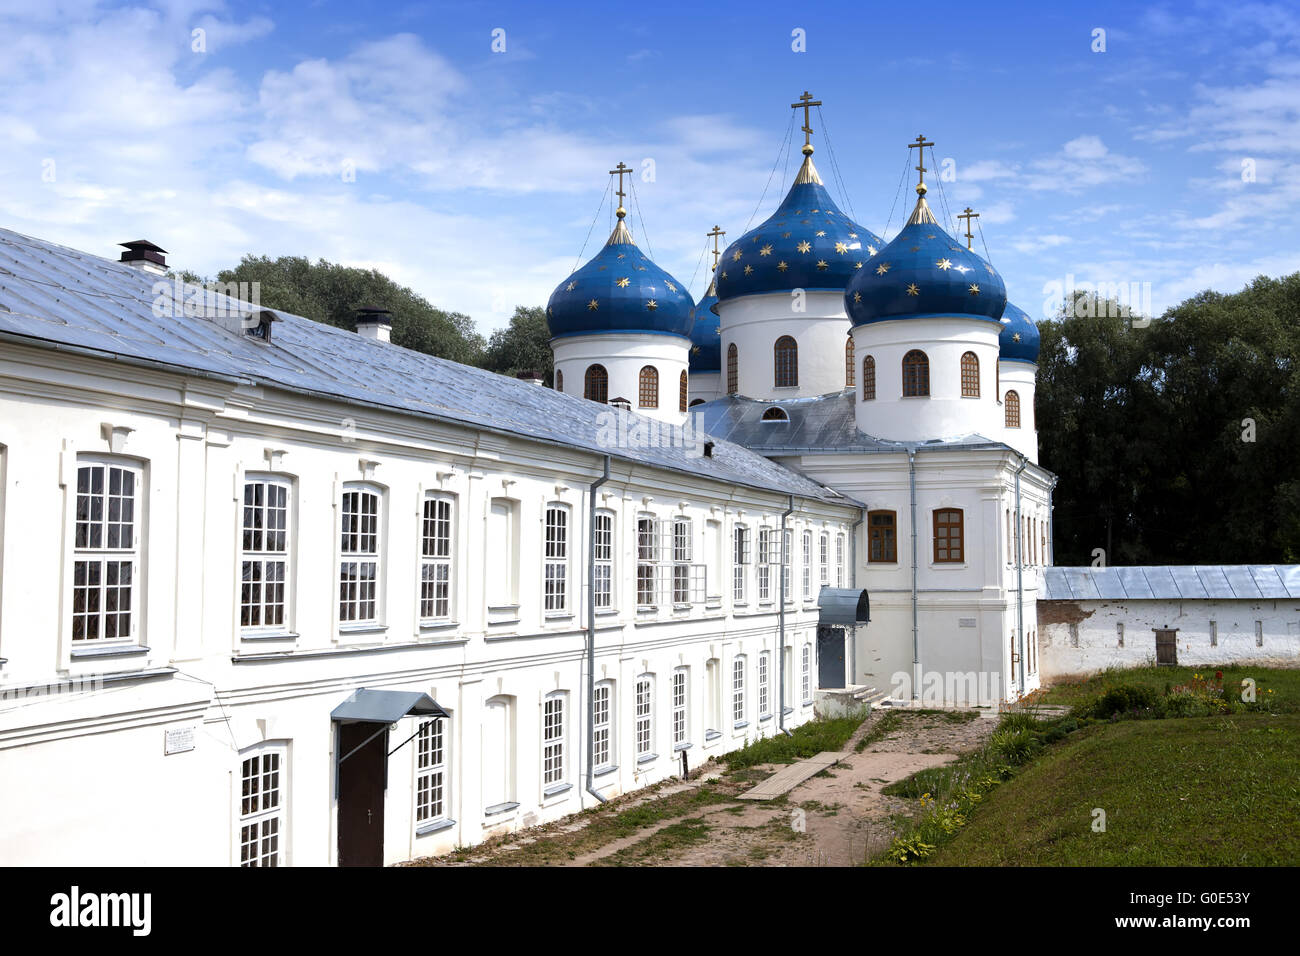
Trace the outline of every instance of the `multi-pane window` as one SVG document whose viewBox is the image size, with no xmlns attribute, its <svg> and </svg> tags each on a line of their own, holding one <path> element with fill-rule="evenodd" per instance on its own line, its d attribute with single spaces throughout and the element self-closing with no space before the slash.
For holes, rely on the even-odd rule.
<svg viewBox="0 0 1300 956">
<path fill-rule="evenodd" d="M 862 361 L 862 400 L 867 401 L 874 400 L 876 396 L 876 371 L 874 357 L 870 355 L 865 355 Z"/>
<path fill-rule="evenodd" d="M 289 487 L 286 482 L 269 479 L 253 479 L 245 482 L 242 515 L 241 558 L 241 626 L 245 628 L 283 627 L 285 622 L 288 551 L 288 507 Z"/>
<path fill-rule="evenodd" d="M 649 516 L 640 516 L 637 520 L 637 604 L 641 607 L 653 607 L 656 603 L 657 520 Z"/>
<path fill-rule="evenodd" d="M 929 396 L 930 390 L 928 357 L 923 351 L 914 349 L 907 352 L 904 356 L 902 362 L 902 374 L 903 388 L 902 393 L 904 397 L 914 397 Z"/>
<path fill-rule="evenodd" d="M 961 357 L 960 363 L 961 375 L 961 397 L 978 398 L 980 394 L 979 373 L 979 363 L 978 358 L 974 352 L 967 351 Z"/>
<path fill-rule="evenodd" d="M 544 562 L 544 610 L 550 612 L 563 611 L 567 608 L 568 533 L 568 507 L 560 504 L 551 504 L 546 507 L 545 518 Z"/>
<path fill-rule="evenodd" d="M 598 609 L 608 609 L 612 607 L 613 578 L 613 530 L 614 516 L 608 512 L 597 512 L 595 516 L 594 533 L 595 537 L 593 558 L 594 576 L 593 606 Z"/>
<path fill-rule="evenodd" d="M 1005 426 L 1009 428 L 1020 428 L 1020 400 L 1017 392 L 1013 390 L 1009 390 L 1004 397 Z"/>
<path fill-rule="evenodd" d="M 586 369 L 584 380 L 584 398 L 604 404 L 608 402 L 608 373 L 604 366 L 599 364 L 593 364 Z"/>
<path fill-rule="evenodd" d="M 727 395 L 733 395 L 738 393 L 738 358 L 737 347 L 735 343 L 731 343 L 728 347 L 727 356 Z"/>
<path fill-rule="evenodd" d="M 779 337 L 774 346 L 774 387 L 798 387 L 798 349 L 796 341 L 793 337 L 787 335 Z"/>
<path fill-rule="evenodd" d="M 855 379 L 854 342 L 851 336 L 846 340 L 845 353 L 845 374 L 846 378 L 845 382 L 846 386 L 852 388 L 855 384 Z"/>
<path fill-rule="evenodd" d="M 676 519 L 673 523 L 672 556 L 673 557 L 672 578 L 673 604 L 688 604 L 691 599 L 691 575 L 692 545 L 691 523 L 689 519 Z"/>
<path fill-rule="evenodd" d="M 648 675 L 637 679 L 635 687 L 635 724 L 634 731 L 636 755 L 639 759 L 652 753 L 653 741 L 653 681 Z"/>
<path fill-rule="evenodd" d="M 286 803 L 284 796 L 281 775 L 284 752 L 278 749 L 268 749 L 248 757 L 241 762 L 241 791 L 239 821 L 240 845 L 240 865 L 246 867 L 273 867 L 281 865 Z"/>
<path fill-rule="evenodd" d="M 345 623 L 372 622 L 378 619 L 379 533 L 380 497 L 377 491 L 364 488 L 354 488 L 345 491 L 342 497 L 341 522 L 341 554 L 339 583 L 340 621 Z"/>
<path fill-rule="evenodd" d="M 824 586 L 829 585 L 829 567 L 830 563 L 829 552 L 829 533 L 821 533 L 819 541 L 819 583 Z"/>
<path fill-rule="evenodd" d="M 802 589 L 804 601 L 810 600 L 812 595 L 811 580 L 812 552 L 812 531 L 805 530 L 802 534 Z"/>
<path fill-rule="evenodd" d="M 959 509 L 936 509 L 934 513 L 934 563 L 958 563 L 963 561 L 964 552 L 963 533 L 963 512 Z"/>
<path fill-rule="evenodd" d="M 683 413 L 687 412 L 688 402 L 688 376 L 686 371 L 682 371 L 679 376 L 679 411 Z"/>
<path fill-rule="evenodd" d="M 870 511 L 868 515 L 868 561 L 872 563 L 897 563 L 897 542 L 896 513 L 892 511 Z"/>
<path fill-rule="evenodd" d="M 442 819 L 447 816 L 447 753 L 444 720 L 440 718 L 422 723 L 417 736 L 416 747 L 416 824 Z"/>
<path fill-rule="evenodd" d="M 105 463 L 83 463 L 78 467 L 74 546 L 72 636 L 73 641 L 107 641 L 131 638 L 135 633 L 133 610 L 139 558 L 136 505 L 140 492 L 140 472 L 127 466 Z"/>
<path fill-rule="evenodd" d="M 421 538 L 421 564 L 420 617 L 426 621 L 450 618 L 451 602 L 451 575 L 453 547 L 453 504 L 450 498 L 443 496 L 429 496 L 424 499 Z"/>
<path fill-rule="evenodd" d="M 758 543 L 759 555 L 759 561 L 757 570 L 758 588 L 758 601 L 762 603 L 771 601 L 771 568 L 774 563 L 775 533 L 770 529 L 763 528 L 759 530 L 759 539 Z"/>
<path fill-rule="evenodd" d="M 838 534 L 836 538 L 836 586 L 839 588 L 844 588 L 846 584 L 846 563 L 845 559 L 846 555 L 846 539 L 844 534 Z"/>
<path fill-rule="evenodd" d="M 736 525 L 733 532 L 733 598 L 735 602 L 744 602 L 746 598 L 747 566 L 750 562 L 750 529 L 744 526 Z"/>
<path fill-rule="evenodd" d="M 565 694 L 557 693 L 545 698 L 543 708 L 543 733 L 542 746 L 543 768 L 543 783 L 548 786 L 563 782 L 565 775 L 564 731 L 565 709 Z"/>
<path fill-rule="evenodd" d="M 659 408 L 659 372 L 654 366 L 644 366 L 639 373 L 639 408 Z"/>
<path fill-rule="evenodd" d="M 802 695 L 801 700 L 807 702 L 812 700 L 811 679 L 811 645 L 806 643 L 802 646 L 801 657 L 801 687 Z"/>
<path fill-rule="evenodd" d="M 687 712 L 688 690 L 688 674 L 685 668 L 674 670 L 672 681 L 672 716 L 673 742 L 675 746 L 687 743 L 688 733 L 688 716 Z"/>
<path fill-rule="evenodd" d="M 595 685 L 593 696 L 593 748 L 592 759 L 595 767 L 605 767 L 610 765 L 613 759 L 612 708 L 612 685 L 606 681 Z"/>
<path fill-rule="evenodd" d="M 741 724 L 745 718 L 745 680 L 746 660 L 744 655 L 738 655 L 733 660 L 732 705 L 733 724 Z"/>
<path fill-rule="evenodd" d="M 757 681 L 758 709 L 760 718 L 771 714 L 770 698 L 769 667 L 770 653 L 765 651 L 759 654 L 757 665 Z"/>
</svg>

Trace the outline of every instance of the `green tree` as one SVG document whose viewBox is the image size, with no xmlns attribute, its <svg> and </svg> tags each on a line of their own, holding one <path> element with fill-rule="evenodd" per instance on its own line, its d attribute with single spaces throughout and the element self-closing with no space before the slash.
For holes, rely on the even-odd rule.
<svg viewBox="0 0 1300 956">
<path fill-rule="evenodd" d="M 553 382 L 553 355 L 549 344 L 550 334 L 543 307 L 517 306 L 508 326 L 494 331 L 490 336 L 483 358 L 482 367 L 503 374 L 513 376 L 520 372 L 535 371 L 543 375 L 548 386 Z"/>
</svg>

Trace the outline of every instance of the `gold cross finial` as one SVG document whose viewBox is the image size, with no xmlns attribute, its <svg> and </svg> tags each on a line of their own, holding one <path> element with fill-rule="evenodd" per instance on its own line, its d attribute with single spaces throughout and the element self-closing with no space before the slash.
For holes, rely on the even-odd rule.
<svg viewBox="0 0 1300 956">
<path fill-rule="evenodd" d="M 813 131 L 810 122 L 810 109 L 815 106 L 820 106 L 823 102 L 814 100 L 810 92 L 804 91 L 798 102 L 791 104 L 791 108 L 804 110 L 804 122 L 801 130 L 805 133 L 805 143 L 803 149 L 804 154 L 809 156 L 813 151 L 810 142 L 810 136 Z"/>
<path fill-rule="evenodd" d="M 716 271 L 720 255 L 721 254 L 718 245 L 718 238 L 727 234 L 718 225 L 714 225 L 712 232 L 705 234 L 713 239 L 713 248 L 712 252 L 714 257 L 713 270 Z"/>
<path fill-rule="evenodd" d="M 925 147 L 932 147 L 935 143 L 925 140 L 923 134 L 918 136 L 915 142 L 909 144 L 909 150 L 916 147 L 919 151 L 919 163 L 915 168 L 920 172 L 919 180 L 916 190 L 919 195 L 924 196 L 927 190 L 924 183 L 924 173 L 927 169 L 924 165 L 924 153 L 923 151 Z"/>
<path fill-rule="evenodd" d="M 959 214 L 956 218 L 966 220 L 966 230 L 965 234 L 968 241 L 968 250 L 972 249 L 971 242 L 973 235 L 971 229 L 972 219 L 979 218 L 980 214 L 973 212 L 971 207 L 966 207 L 963 213 Z"/>
<path fill-rule="evenodd" d="M 617 174 L 619 178 L 619 184 L 616 194 L 619 198 L 619 204 L 616 214 L 619 219 L 623 219 L 626 215 L 626 210 L 623 205 L 623 200 L 627 194 L 623 190 L 623 176 L 632 174 L 631 168 L 627 167 L 625 163 L 620 162 L 616 169 L 610 170 L 608 174 L 613 175 Z"/>
</svg>

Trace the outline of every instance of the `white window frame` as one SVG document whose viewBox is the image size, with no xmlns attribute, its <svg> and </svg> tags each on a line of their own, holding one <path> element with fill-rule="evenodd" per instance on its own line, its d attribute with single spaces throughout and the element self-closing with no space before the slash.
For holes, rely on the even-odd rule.
<svg viewBox="0 0 1300 956">
<path fill-rule="evenodd" d="M 732 663 L 732 718 L 733 728 L 743 727 L 748 723 L 745 717 L 746 709 L 746 671 L 747 661 L 744 653 L 734 656 Z"/>
<path fill-rule="evenodd" d="M 69 598 L 72 647 L 85 648 L 138 643 L 142 632 L 143 530 L 145 519 L 145 486 L 143 467 L 137 462 L 115 458 L 79 457 L 73 496 L 73 548 Z M 88 509 L 86 519 L 80 518 L 82 508 L 93 509 L 98 498 L 98 518 Z M 130 497 L 121 493 L 126 479 L 131 481 Z M 117 473 L 119 494 L 112 494 L 112 480 Z M 94 477 L 97 472 L 101 477 L 100 492 L 95 491 Z M 131 538 L 124 548 L 121 536 L 125 530 Z M 110 617 L 113 624 L 113 637 L 106 636 Z M 112 520 L 114 499 L 117 504 L 117 520 Z M 124 567 L 129 580 L 124 586 L 121 579 Z M 95 637 L 86 636 L 93 621 Z M 108 608 L 110 595 L 116 609 Z M 120 607 L 125 596 L 126 610 Z M 109 544 L 116 538 L 116 546 Z"/>
<path fill-rule="evenodd" d="M 802 701 L 804 705 L 810 704 L 812 700 L 811 675 L 811 644 L 806 642 L 802 645 L 801 656 L 801 679 Z"/>
<path fill-rule="evenodd" d="M 452 620 L 455 609 L 455 595 L 456 523 L 457 519 L 456 500 L 453 495 L 427 492 L 422 503 L 420 535 L 420 578 L 418 615 L 421 622 L 443 622 Z"/>
<path fill-rule="evenodd" d="M 287 864 L 288 835 L 288 748 L 282 744 L 263 743 L 240 752 L 235 803 L 236 828 L 234 838 L 238 865 L 242 867 L 268 866 L 279 867 Z"/>
<path fill-rule="evenodd" d="M 684 749 L 690 745 L 689 736 L 689 668 L 680 667 L 673 670 L 671 687 L 672 699 L 672 738 L 675 751 Z"/>
<path fill-rule="evenodd" d="M 791 564 L 793 555 L 793 529 L 786 528 L 780 534 L 781 548 L 780 560 L 781 566 L 781 579 L 783 599 L 787 604 L 795 602 L 792 584 Z"/>
<path fill-rule="evenodd" d="M 676 517 L 672 524 L 672 601 L 675 606 L 691 605 L 693 593 L 696 589 L 692 587 L 693 569 L 691 562 L 693 558 L 693 523 L 689 517 Z M 699 589 L 702 598 L 704 588 Z"/>
<path fill-rule="evenodd" d="M 569 589 L 571 510 L 570 506 L 561 502 L 548 502 L 544 510 L 543 533 L 543 609 L 545 614 L 553 616 L 566 615 L 570 612 Z"/>
<path fill-rule="evenodd" d="M 636 678 L 634 698 L 634 727 L 635 755 L 639 763 L 656 757 L 654 751 L 654 682 L 653 675 L 643 674 Z"/>
<path fill-rule="evenodd" d="M 449 721 L 444 718 L 429 719 L 420 718 L 414 749 L 414 813 L 417 829 L 424 828 L 450 819 L 450 744 Z"/>
<path fill-rule="evenodd" d="M 546 695 L 543 701 L 541 728 L 542 783 L 545 792 L 564 786 L 567 780 L 566 728 L 567 692 L 556 691 Z"/>
<path fill-rule="evenodd" d="M 259 473 L 248 473 L 244 475 L 242 502 L 239 509 L 239 547 L 240 551 L 239 594 L 240 630 L 242 634 L 285 633 L 291 630 L 292 594 L 291 557 L 293 538 L 294 487 L 292 479 L 285 476 Z M 278 609 L 278 619 L 268 623 L 271 609 Z M 273 601 L 270 593 L 275 587 L 279 589 Z M 251 599 L 254 588 L 259 593 L 255 601 Z M 268 576 L 278 573 L 278 580 Z"/>
<path fill-rule="evenodd" d="M 345 485 L 340 499 L 338 528 L 339 558 L 336 581 L 338 586 L 337 609 L 340 626 L 378 625 L 383 619 L 383 570 L 385 493 L 380 486 L 358 483 Z M 373 515 L 364 510 L 370 497 L 375 501 Z M 367 568 L 370 572 L 369 599 L 365 597 Z M 363 612 L 368 609 L 371 613 L 366 616 Z"/>
<path fill-rule="evenodd" d="M 830 579 L 829 565 L 830 559 L 830 537 L 828 532 L 821 532 L 819 542 L 819 583 L 823 586 L 828 586 Z"/>
<path fill-rule="evenodd" d="M 747 567 L 751 562 L 751 536 L 749 526 L 738 524 L 733 527 L 732 545 L 733 567 L 733 604 L 746 604 L 747 596 Z"/>
<path fill-rule="evenodd" d="M 812 557 L 812 531 L 804 530 L 802 534 L 802 589 L 804 601 L 810 601 L 812 597 L 811 573 Z"/>
<path fill-rule="evenodd" d="M 594 608 L 599 611 L 611 610 L 615 606 L 613 601 L 615 576 L 615 515 L 611 510 L 602 509 L 595 512 L 593 561 L 594 569 L 594 586 L 592 598 Z"/>
<path fill-rule="evenodd" d="M 614 767 L 616 756 L 614 681 L 606 680 L 596 683 L 593 694 L 593 765 L 594 771 L 598 773 Z"/>
<path fill-rule="evenodd" d="M 760 605 L 769 604 L 773 602 L 772 593 L 771 556 L 773 540 L 777 534 L 772 528 L 760 528 L 758 543 L 757 591 L 757 600 Z"/>
<path fill-rule="evenodd" d="M 836 586 L 839 588 L 845 588 L 845 583 L 846 539 L 844 534 L 841 533 L 836 536 Z"/>
<path fill-rule="evenodd" d="M 635 529 L 637 606 L 642 609 L 651 610 L 656 608 L 659 600 L 657 575 L 659 543 L 659 520 L 652 515 L 643 513 L 637 516 Z"/>
<path fill-rule="evenodd" d="M 759 715 L 760 721 L 771 717 L 770 670 L 770 651 L 761 651 L 758 657 L 757 668 L 757 686 Z"/>
</svg>

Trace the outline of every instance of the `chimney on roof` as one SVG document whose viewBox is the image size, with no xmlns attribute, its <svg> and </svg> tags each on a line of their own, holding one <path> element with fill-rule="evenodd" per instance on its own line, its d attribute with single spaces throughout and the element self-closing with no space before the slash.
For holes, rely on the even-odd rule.
<svg viewBox="0 0 1300 956">
<path fill-rule="evenodd" d="M 120 243 L 127 250 L 121 254 L 120 261 L 133 267 L 155 275 L 167 275 L 167 268 L 165 258 L 166 250 L 147 240 L 136 240 Z"/>
<path fill-rule="evenodd" d="M 390 342 L 392 325 L 391 314 L 388 310 L 377 306 L 362 306 L 356 310 L 356 330 L 358 334 L 369 339 L 385 342 Z"/>
<path fill-rule="evenodd" d="M 523 381 L 531 382 L 540 385 L 545 385 L 544 377 L 540 372 L 531 371 L 522 371 L 517 373 L 516 378 Z"/>
</svg>

